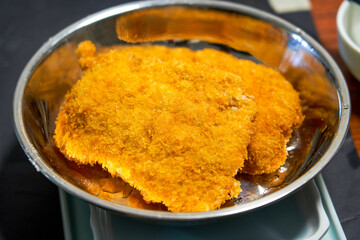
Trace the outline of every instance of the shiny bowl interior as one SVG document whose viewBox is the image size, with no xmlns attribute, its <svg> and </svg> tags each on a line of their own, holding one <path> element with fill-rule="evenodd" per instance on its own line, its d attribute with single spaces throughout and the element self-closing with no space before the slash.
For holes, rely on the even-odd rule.
<svg viewBox="0 0 360 240">
<path fill-rule="evenodd" d="M 118 6 L 94 14 L 71 25 L 54 36 L 40 48 L 28 63 L 20 76 L 14 97 L 13 105 L 15 126 L 18 138 L 31 163 L 42 173 L 59 187 L 72 194 L 100 207 L 124 214 L 145 219 L 180 222 L 212 219 L 251 211 L 267 205 L 285 197 L 300 188 L 318 174 L 334 156 L 339 149 L 347 133 L 350 115 L 350 104 L 348 88 L 340 70 L 328 53 L 313 39 L 297 27 L 275 16 L 256 9 L 233 3 L 210 1 L 181 1 L 152 1 L 136 2 Z M 250 59 L 278 70 L 287 78 L 300 93 L 303 110 L 306 118 L 302 127 L 294 133 L 288 145 L 289 156 L 286 164 L 273 174 L 258 176 L 239 175 L 235 177 L 241 181 L 243 191 L 237 200 L 228 202 L 220 209 L 206 212 L 184 213 L 174 213 L 166 211 L 161 207 L 141 205 L 135 207 L 129 203 L 130 196 L 137 195 L 136 191 L 126 184 L 121 182 L 121 196 L 116 192 L 107 191 L 101 183 L 108 181 L 108 176 L 98 168 L 80 167 L 66 160 L 53 145 L 52 136 L 55 126 L 55 120 L 65 94 L 81 76 L 81 70 L 77 62 L 75 51 L 77 44 L 84 40 L 91 40 L 100 48 L 138 43 L 161 44 L 171 46 L 185 46 L 193 49 L 214 48 L 226 51 L 240 58 Z M 96 191 L 92 191 L 93 183 L 98 187 Z M 106 196 L 101 198 L 103 191 Z"/>
</svg>

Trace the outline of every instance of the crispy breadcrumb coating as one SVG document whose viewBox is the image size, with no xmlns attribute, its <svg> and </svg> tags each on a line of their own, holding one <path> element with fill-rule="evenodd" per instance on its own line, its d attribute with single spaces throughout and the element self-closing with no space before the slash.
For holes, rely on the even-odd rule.
<svg viewBox="0 0 360 240">
<path fill-rule="evenodd" d="M 286 160 L 287 156 L 286 145 L 291 137 L 292 129 L 298 128 L 302 123 L 304 118 L 301 108 L 299 94 L 287 80 L 277 71 L 260 64 L 247 60 L 240 60 L 226 53 L 211 49 L 206 49 L 198 51 L 192 51 L 187 48 L 178 48 L 172 49 L 160 46 L 153 46 L 154 51 L 147 51 L 144 53 L 163 60 L 167 60 L 173 58 L 209 65 L 209 69 L 221 69 L 240 76 L 238 84 L 249 94 L 254 96 L 258 107 L 258 115 L 256 118 L 256 132 L 252 139 L 248 149 L 249 155 L 241 172 L 252 174 L 256 174 L 271 173 L 277 170 Z M 143 47 L 136 47 L 127 50 L 129 51 L 144 52 Z"/>
<path fill-rule="evenodd" d="M 80 44 L 77 53 L 80 57 L 79 62 L 84 69 L 84 75 L 65 97 L 65 102 L 57 118 L 54 139 L 61 152 L 69 159 L 81 164 L 99 164 L 114 176 L 119 177 L 140 191 L 146 201 L 164 203 L 170 211 L 179 212 L 203 211 L 217 209 L 227 200 L 238 196 L 241 190 L 240 183 L 233 177 L 243 166 L 248 154 L 247 148 L 255 131 L 255 118 L 257 114 L 257 106 L 251 94 L 245 93 L 241 85 L 242 77 L 225 70 L 214 68 L 199 62 L 185 61 L 176 57 L 176 53 L 163 58 L 156 56 L 163 54 L 162 47 L 131 47 L 94 55 L 95 48 L 91 42 L 87 41 Z"/>
<path fill-rule="evenodd" d="M 196 52 L 196 62 L 205 63 L 238 75 L 242 78 L 242 86 L 245 92 L 254 96 L 258 107 L 258 115 L 256 118 L 256 132 L 251 141 L 249 148 L 249 158 L 245 161 L 245 165 L 242 172 L 253 174 L 271 173 L 277 170 L 286 160 L 287 156 L 286 145 L 291 137 L 292 129 L 300 127 L 304 119 L 301 109 L 299 94 L 293 87 L 279 72 L 260 64 L 245 60 L 239 60 L 232 56 L 221 52 L 209 49 Z"/>
</svg>

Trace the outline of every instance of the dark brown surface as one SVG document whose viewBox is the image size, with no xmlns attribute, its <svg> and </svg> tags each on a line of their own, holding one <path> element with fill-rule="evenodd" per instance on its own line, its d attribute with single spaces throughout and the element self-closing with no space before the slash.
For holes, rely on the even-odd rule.
<svg viewBox="0 0 360 240">
<path fill-rule="evenodd" d="M 350 129 L 353 139 L 358 155 L 360 154 L 360 82 L 356 80 L 355 76 L 352 76 L 342 59 L 339 52 L 338 47 L 336 19 L 337 11 L 343 0 L 311 0 L 312 5 L 312 9 L 311 11 L 320 42 L 325 48 L 332 56 L 335 60 L 341 69 L 346 80 L 350 91 L 351 98 L 352 110 L 350 124 Z"/>
</svg>

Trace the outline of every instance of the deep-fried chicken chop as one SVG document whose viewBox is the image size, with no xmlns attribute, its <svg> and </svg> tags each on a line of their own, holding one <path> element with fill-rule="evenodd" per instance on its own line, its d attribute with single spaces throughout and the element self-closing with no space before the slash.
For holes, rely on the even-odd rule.
<svg viewBox="0 0 360 240">
<path fill-rule="evenodd" d="M 138 47 L 116 50 L 94 56 L 95 48 L 89 41 L 80 44 L 77 52 L 80 57 L 79 62 L 85 70 L 83 76 L 65 97 L 65 102 L 57 118 L 54 139 L 61 152 L 69 159 L 81 164 L 99 164 L 111 174 L 121 178 L 140 191 L 147 202 L 163 202 L 171 211 L 178 212 L 206 211 L 218 208 L 228 199 L 237 197 L 240 191 L 240 183 L 233 177 L 242 167 L 248 154 L 247 149 L 255 129 L 254 120 L 258 109 L 251 95 L 246 94 L 239 83 L 242 78 L 227 71 L 219 69 L 209 69 L 209 65 L 187 61 L 171 57 L 165 60 L 157 57 L 156 49 L 140 47 L 143 51 L 137 51 Z"/>
<path fill-rule="evenodd" d="M 248 149 L 249 151 L 249 158 L 245 161 L 245 165 L 242 172 L 253 174 L 271 173 L 277 170 L 286 160 L 287 156 L 286 145 L 290 138 L 292 133 L 292 129 L 300 127 L 304 118 L 301 109 L 299 95 L 288 81 L 278 72 L 261 64 L 257 64 L 251 61 L 239 60 L 232 56 L 221 52 L 209 49 L 196 52 L 195 62 L 206 63 L 235 74 L 241 77 L 243 85 L 242 86 L 245 91 L 254 96 L 258 107 L 258 115 L 256 118 L 256 132 L 252 139 Z"/>
<path fill-rule="evenodd" d="M 276 171 L 286 160 L 287 156 L 286 145 L 290 138 L 292 133 L 292 129 L 300 127 L 304 118 L 301 109 L 299 95 L 288 81 L 278 72 L 263 65 L 246 60 L 240 60 L 228 54 L 216 50 L 206 49 L 194 52 L 187 48 L 179 48 L 171 49 L 160 46 L 154 46 L 155 51 L 145 53 L 161 59 L 168 59 L 175 58 L 209 65 L 209 69 L 221 69 L 235 74 L 239 76 L 239 83 L 246 93 L 254 96 L 258 107 L 258 115 L 256 118 L 256 132 L 251 141 L 249 148 L 249 156 L 242 171 L 246 173 L 255 174 L 270 173 Z M 131 51 L 143 51 L 142 48 L 136 48 Z"/>
</svg>

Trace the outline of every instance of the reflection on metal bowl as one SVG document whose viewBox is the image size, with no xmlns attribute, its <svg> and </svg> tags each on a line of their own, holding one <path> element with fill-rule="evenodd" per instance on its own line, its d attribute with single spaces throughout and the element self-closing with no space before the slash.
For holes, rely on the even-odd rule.
<svg viewBox="0 0 360 240">
<path fill-rule="evenodd" d="M 66 28 L 44 44 L 28 63 L 20 77 L 14 97 L 14 116 L 16 129 L 19 140 L 33 165 L 59 187 L 76 196 L 98 206 L 120 213 L 146 219 L 178 222 L 207 220 L 247 212 L 274 202 L 294 192 L 318 174 L 334 156 L 340 147 L 347 132 L 350 114 L 350 103 L 348 90 L 344 79 L 338 67 L 326 51 L 316 42 L 300 29 L 273 15 L 241 5 L 224 2 L 208 1 L 181 1 L 166 2 L 159 1 L 137 2 L 114 7 L 92 15 Z M 53 144 L 52 135 L 55 128 L 55 120 L 66 93 L 81 76 L 81 71 L 75 53 L 76 45 L 84 40 L 91 40 L 98 46 L 103 48 L 142 42 L 172 46 L 186 46 L 193 49 L 212 48 L 224 50 L 239 58 L 251 59 L 276 69 L 286 77 L 300 94 L 303 111 L 306 117 L 301 128 L 294 132 L 287 149 L 289 153 L 287 161 L 276 173 L 257 176 L 239 174 L 235 177 L 241 182 L 243 191 L 237 200 L 229 201 L 220 209 L 206 212 L 180 213 L 168 212 L 162 204 L 147 204 L 143 201 L 139 192 L 129 186 L 120 179 L 114 179 L 99 167 L 80 166 L 65 159 Z"/>
</svg>

